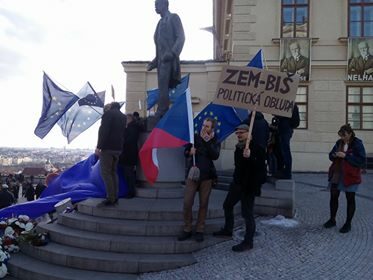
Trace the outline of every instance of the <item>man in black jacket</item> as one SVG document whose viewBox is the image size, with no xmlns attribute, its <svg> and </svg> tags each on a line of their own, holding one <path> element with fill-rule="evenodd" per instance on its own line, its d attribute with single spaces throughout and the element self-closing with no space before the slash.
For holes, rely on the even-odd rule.
<svg viewBox="0 0 373 280">
<path fill-rule="evenodd" d="M 117 171 L 118 160 L 122 150 L 124 139 L 124 133 L 126 125 L 126 117 L 120 110 L 120 104 L 117 102 L 112 102 L 109 110 L 104 113 L 101 120 L 101 125 L 99 129 L 98 140 L 97 147 L 95 153 L 99 156 L 100 160 L 101 175 L 105 184 L 107 198 L 98 205 L 100 207 L 112 205 L 116 204 L 118 200 L 119 182 Z"/>
<path fill-rule="evenodd" d="M 213 161 L 218 159 L 220 152 L 220 146 L 215 135 L 214 130 L 216 121 L 212 118 L 206 118 L 203 122 L 202 128 L 200 134 L 194 134 L 194 146 L 191 144 L 186 147 L 185 152 L 186 157 L 190 158 L 189 171 L 193 165 L 192 157 L 195 156 L 195 163 L 200 173 L 199 178 L 187 178 L 184 197 L 184 229 L 178 238 L 179 242 L 185 240 L 192 236 L 192 208 L 196 192 L 199 191 L 199 202 L 200 200 L 196 229 L 195 240 L 201 243 L 204 239 L 204 231 L 205 223 L 208 207 L 209 196 L 211 192 L 213 178 L 216 178 L 216 170 Z"/>
<path fill-rule="evenodd" d="M 234 161 L 235 167 L 233 176 L 233 180 L 223 205 L 225 217 L 225 226 L 220 230 L 212 234 L 215 236 L 224 236 L 231 237 L 234 225 L 234 215 L 233 210 L 238 201 L 241 201 L 241 210 L 246 226 L 246 232 L 243 241 L 239 244 L 232 247 L 233 251 L 238 252 L 253 249 L 253 239 L 256 228 L 255 220 L 253 211 L 255 199 L 255 196 L 260 196 L 261 192 L 261 185 L 265 182 L 266 174 L 266 167 L 265 163 L 266 155 L 266 150 L 257 140 L 263 137 L 253 138 L 250 142 L 249 149 L 246 148 L 246 142 L 249 136 L 249 126 L 246 124 L 241 124 L 236 129 L 235 133 L 238 140 L 234 154 Z M 253 124 L 255 128 L 256 119 Z M 267 134 L 266 130 L 261 132 Z"/>
<path fill-rule="evenodd" d="M 135 116 L 131 114 L 127 114 L 127 126 L 125 130 L 124 141 L 123 149 L 119 159 L 119 164 L 122 168 L 125 180 L 128 188 L 128 192 L 125 198 L 131 198 L 135 197 L 136 193 L 135 184 L 136 186 L 136 167 L 138 160 L 138 142 L 140 134 L 143 129 L 143 127 L 140 122 Z"/>
</svg>

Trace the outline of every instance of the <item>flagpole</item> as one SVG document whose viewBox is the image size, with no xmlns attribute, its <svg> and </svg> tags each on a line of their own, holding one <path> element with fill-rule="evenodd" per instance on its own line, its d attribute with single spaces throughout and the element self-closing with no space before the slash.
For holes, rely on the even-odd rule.
<svg viewBox="0 0 373 280">
<path fill-rule="evenodd" d="M 249 149 L 249 147 L 251 140 L 252 131 L 254 123 L 255 116 L 256 114 L 256 110 L 254 110 L 251 112 L 251 116 L 249 128 L 249 132 L 248 137 L 246 141 L 245 149 Z"/>
</svg>

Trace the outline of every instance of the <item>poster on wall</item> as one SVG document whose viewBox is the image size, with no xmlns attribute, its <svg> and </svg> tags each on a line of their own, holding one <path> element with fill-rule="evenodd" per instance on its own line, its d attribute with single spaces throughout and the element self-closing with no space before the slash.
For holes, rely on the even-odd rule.
<svg viewBox="0 0 373 280">
<path fill-rule="evenodd" d="M 372 53 L 373 49 L 373 38 L 350 38 L 348 45 L 348 71 L 347 80 L 352 81 L 373 81 L 373 57 Z"/>
<path fill-rule="evenodd" d="M 309 81 L 310 77 L 310 39 L 306 38 L 282 38 L 280 45 L 280 71 L 285 72 L 289 75 L 297 74 L 301 81 Z"/>
</svg>

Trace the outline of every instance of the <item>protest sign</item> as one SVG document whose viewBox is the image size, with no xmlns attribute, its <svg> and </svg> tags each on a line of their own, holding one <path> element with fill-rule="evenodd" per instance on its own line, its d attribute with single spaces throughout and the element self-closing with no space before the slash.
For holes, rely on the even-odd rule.
<svg viewBox="0 0 373 280">
<path fill-rule="evenodd" d="M 295 75 L 289 76 L 285 73 L 244 66 L 243 67 L 227 65 L 223 68 L 217 90 L 216 96 L 213 103 L 223 105 L 248 109 L 286 117 L 291 117 L 299 81 L 299 76 Z"/>
</svg>

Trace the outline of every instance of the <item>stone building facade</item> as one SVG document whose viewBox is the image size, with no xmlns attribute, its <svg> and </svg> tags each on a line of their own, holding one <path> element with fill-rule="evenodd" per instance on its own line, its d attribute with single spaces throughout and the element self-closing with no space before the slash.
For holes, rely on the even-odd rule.
<svg viewBox="0 0 373 280">
<path fill-rule="evenodd" d="M 338 138 L 337 131 L 342 124 L 349 122 L 355 129 L 357 136 L 363 140 L 368 154 L 373 151 L 373 76 L 368 68 L 359 76 L 349 75 L 348 65 L 352 63 L 353 58 L 358 56 L 361 41 L 367 41 L 368 50 L 373 56 L 373 2 L 368 0 L 214 0 L 214 61 L 187 61 L 182 63 L 182 73 L 191 73 L 190 84 L 193 101 L 193 112 L 198 113 L 214 97 L 222 66 L 226 64 L 245 66 L 259 49 L 263 49 L 266 67 L 270 70 L 279 70 L 283 60 L 291 54 L 291 45 L 295 40 L 300 48 L 300 53 L 309 60 L 308 68 L 309 76 L 301 81 L 296 99 L 301 113 L 301 127 L 295 130 L 292 140 L 293 170 L 300 171 L 326 171 L 329 164 L 327 154 Z M 136 100 L 146 100 L 146 90 L 156 86 L 156 73 L 146 73 L 146 62 L 128 62 L 121 62 L 127 75 L 127 105 L 126 110 L 130 112 L 138 109 Z M 234 144 L 234 137 L 230 137 L 223 145 L 224 149 L 217 165 L 221 169 L 232 168 L 232 151 Z M 269 122 L 272 116 L 266 115 Z"/>
</svg>

